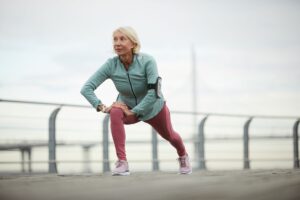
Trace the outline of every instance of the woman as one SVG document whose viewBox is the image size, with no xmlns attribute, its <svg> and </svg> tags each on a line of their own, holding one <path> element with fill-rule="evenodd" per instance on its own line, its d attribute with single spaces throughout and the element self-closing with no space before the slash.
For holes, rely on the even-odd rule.
<svg viewBox="0 0 300 200">
<path fill-rule="evenodd" d="M 180 166 L 179 172 L 182 174 L 189 174 L 193 171 L 189 162 L 189 158 L 182 140 L 180 136 L 172 128 L 169 111 L 164 99 L 160 92 L 158 87 L 159 83 L 159 78 L 155 60 L 150 55 L 139 53 L 140 47 L 140 43 L 136 33 L 131 27 L 120 27 L 113 32 L 113 47 L 117 56 L 107 60 L 107 62 L 100 67 L 96 73 L 91 76 L 81 89 L 81 93 L 99 113 L 99 111 L 110 114 L 111 126 L 111 131 L 118 160 L 115 168 L 112 173 L 114 175 L 128 175 L 130 174 L 125 151 L 125 133 L 124 124 L 132 124 L 143 121 L 149 124 L 165 139 L 171 143 L 176 149 L 179 157 L 178 159 Z M 93 91 L 107 79 L 111 79 L 119 93 L 117 100 L 111 106 L 107 107 L 97 97 Z"/>
</svg>

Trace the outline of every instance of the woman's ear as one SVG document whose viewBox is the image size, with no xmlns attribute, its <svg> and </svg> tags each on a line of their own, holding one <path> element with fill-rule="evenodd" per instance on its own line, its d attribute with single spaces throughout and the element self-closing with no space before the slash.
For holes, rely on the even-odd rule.
<svg viewBox="0 0 300 200">
<path fill-rule="evenodd" d="M 135 43 L 133 43 L 132 52 L 135 52 L 135 48 L 137 47 L 137 44 Z"/>
</svg>

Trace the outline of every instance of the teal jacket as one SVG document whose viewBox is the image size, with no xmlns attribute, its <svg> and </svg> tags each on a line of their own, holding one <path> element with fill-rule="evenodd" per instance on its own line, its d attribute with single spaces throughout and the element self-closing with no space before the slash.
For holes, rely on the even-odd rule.
<svg viewBox="0 0 300 200">
<path fill-rule="evenodd" d="M 160 112 L 164 105 L 164 97 L 158 98 L 156 96 L 155 89 L 148 89 L 148 84 L 155 84 L 158 77 L 158 72 L 156 64 L 154 58 L 146 54 L 139 53 L 134 55 L 133 61 L 127 72 L 124 66 L 121 62 L 118 56 L 108 59 L 86 82 L 81 89 L 81 93 L 95 109 L 98 105 L 103 103 L 98 99 L 94 92 L 106 79 L 111 79 L 119 93 L 117 101 L 125 103 L 126 105 L 130 107 L 132 112 L 136 114 L 140 120 L 144 121 L 152 118 Z"/>
</svg>

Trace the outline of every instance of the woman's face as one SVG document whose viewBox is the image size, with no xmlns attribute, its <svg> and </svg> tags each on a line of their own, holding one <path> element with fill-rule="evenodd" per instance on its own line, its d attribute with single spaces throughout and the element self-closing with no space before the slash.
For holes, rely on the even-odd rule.
<svg viewBox="0 0 300 200">
<path fill-rule="evenodd" d="M 120 55 L 119 56 L 128 54 L 132 54 L 133 51 L 132 50 L 135 46 L 133 42 L 124 34 L 122 32 L 116 31 L 113 35 L 113 46 L 116 54 Z"/>
</svg>

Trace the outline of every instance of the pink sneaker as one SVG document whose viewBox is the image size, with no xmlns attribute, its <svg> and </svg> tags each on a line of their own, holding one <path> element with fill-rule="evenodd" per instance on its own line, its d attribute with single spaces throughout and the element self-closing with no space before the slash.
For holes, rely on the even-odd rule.
<svg viewBox="0 0 300 200">
<path fill-rule="evenodd" d="M 180 165 L 179 172 L 181 174 L 191 174 L 192 172 L 192 168 L 190 164 L 188 155 L 187 154 L 184 156 L 182 156 L 178 158 L 179 164 Z"/>
<path fill-rule="evenodd" d="M 130 175 L 128 164 L 128 162 L 124 160 L 118 160 L 115 164 L 116 166 L 114 170 L 112 171 L 112 175 L 115 176 L 119 175 L 121 176 L 125 176 Z"/>
</svg>

